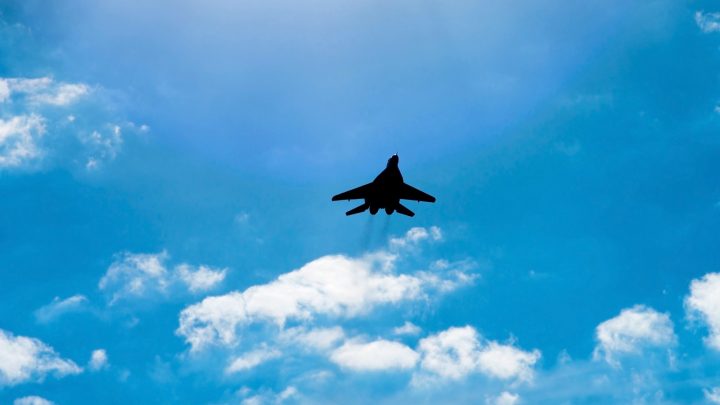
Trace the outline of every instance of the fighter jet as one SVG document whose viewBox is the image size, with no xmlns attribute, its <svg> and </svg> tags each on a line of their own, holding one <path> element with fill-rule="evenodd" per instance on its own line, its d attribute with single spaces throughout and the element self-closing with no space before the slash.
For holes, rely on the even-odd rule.
<svg viewBox="0 0 720 405">
<path fill-rule="evenodd" d="M 400 203 L 400 199 L 429 202 L 435 202 L 436 198 L 405 183 L 398 166 L 399 160 L 398 154 L 394 154 L 388 159 L 387 166 L 372 182 L 336 195 L 332 197 L 332 201 L 363 199 L 363 204 L 346 212 L 348 216 L 363 212 L 369 208 L 371 215 L 375 215 L 382 208 L 390 216 L 394 211 L 411 217 L 416 214 Z"/>
</svg>

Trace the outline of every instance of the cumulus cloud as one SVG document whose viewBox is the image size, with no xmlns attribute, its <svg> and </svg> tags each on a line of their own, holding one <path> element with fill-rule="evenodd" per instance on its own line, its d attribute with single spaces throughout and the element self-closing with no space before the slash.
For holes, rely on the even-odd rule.
<svg viewBox="0 0 720 405">
<path fill-rule="evenodd" d="M 330 360 L 342 367 L 356 371 L 367 371 L 398 370 L 409 369 L 414 368 L 420 356 L 412 349 L 402 343 L 380 339 L 369 343 L 354 341 L 347 342 L 333 352 L 330 357 Z"/>
<path fill-rule="evenodd" d="M 421 328 L 409 321 L 407 321 L 401 326 L 397 327 L 392 330 L 395 335 L 418 335 L 422 331 Z"/>
<path fill-rule="evenodd" d="M 227 374 L 249 370 L 269 360 L 280 357 L 282 353 L 279 350 L 263 346 L 259 348 L 244 354 L 233 359 L 225 370 Z"/>
<path fill-rule="evenodd" d="M 110 305 L 122 300 L 146 298 L 156 298 L 165 296 L 174 288 L 180 287 L 194 293 L 207 291 L 218 286 L 224 279 L 228 269 L 216 269 L 203 265 L 196 267 L 184 263 L 177 266 L 173 269 L 169 269 L 166 264 L 169 257 L 168 253 L 164 251 L 156 254 L 140 254 L 125 252 L 118 255 L 99 282 L 99 289 L 111 294 Z"/>
<path fill-rule="evenodd" d="M 48 400 L 44 398 L 37 396 L 27 396 L 20 398 L 16 399 L 13 403 L 13 405 L 54 405 L 54 402 Z"/>
<path fill-rule="evenodd" d="M 506 380 L 528 381 L 532 379 L 534 373 L 533 368 L 541 356 L 539 350 L 524 351 L 510 344 L 503 344 L 493 341 L 485 341 L 472 326 L 464 327 L 453 327 L 434 335 L 422 339 L 419 344 L 419 351 L 422 355 L 421 368 L 424 372 L 445 379 L 458 380 L 465 377 L 469 374 L 478 372 L 490 377 Z M 415 379 L 415 383 L 421 383 L 426 375 L 420 375 Z"/>
<path fill-rule="evenodd" d="M 719 32 L 720 30 L 720 13 L 705 13 L 701 11 L 697 11 L 694 16 L 696 23 L 701 30 L 706 33 Z"/>
<path fill-rule="evenodd" d="M 40 138 L 44 135 L 46 131 L 44 121 L 39 115 L 32 114 L 30 115 L 21 115 L 13 117 L 7 120 L 0 119 L 0 170 L 4 168 L 15 168 L 23 166 L 42 157 L 43 153 L 38 143 Z"/>
<path fill-rule="evenodd" d="M 62 300 L 58 297 L 55 297 L 52 302 L 38 309 L 34 313 L 37 321 L 40 323 L 49 323 L 66 314 L 70 313 L 79 312 L 87 309 L 88 299 L 83 295 L 78 294 Z"/>
<path fill-rule="evenodd" d="M 194 352 L 212 344 L 231 346 L 237 343 L 237 329 L 254 322 L 272 322 L 282 328 L 287 320 L 310 321 L 319 316 L 350 318 L 367 313 L 378 305 L 399 303 L 424 297 L 431 290 L 438 290 L 446 284 L 447 279 L 425 272 L 418 272 L 414 274 L 396 274 L 394 270 L 398 255 L 380 251 L 357 258 L 340 255 L 325 256 L 307 263 L 299 269 L 283 274 L 271 283 L 253 286 L 242 292 L 235 291 L 225 295 L 209 297 L 198 303 L 184 309 L 181 313 L 177 334 L 184 337 Z M 417 240 L 417 234 L 433 234 L 412 229 L 408 234 L 408 240 Z M 464 276 L 463 280 L 456 280 L 454 285 L 459 286 L 473 278 Z"/>
<path fill-rule="evenodd" d="M 98 371 L 108 367 L 108 357 L 106 351 L 103 349 L 96 349 L 91 353 L 91 357 L 88 363 L 88 368 L 92 371 Z"/>
<path fill-rule="evenodd" d="M 643 349 L 658 348 L 666 348 L 675 344 L 676 338 L 673 329 L 673 324 L 668 314 L 659 313 L 653 309 L 641 305 L 637 305 L 631 308 L 625 309 L 617 316 L 599 324 L 596 329 L 597 345 L 592 356 L 596 359 L 603 358 L 611 365 L 619 365 L 618 357 L 625 355 L 641 353 Z"/>
<path fill-rule="evenodd" d="M 176 269 L 178 275 L 192 293 L 207 291 L 210 290 L 222 282 L 225 278 L 228 269 L 218 269 L 218 270 L 202 265 L 196 268 L 187 264 L 180 264 Z"/>
<path fill-rule="evenodd" d="M 692 320 L 699 321 L 705 324 L 709 330 L 709 334 L 705 339 L 705 343 L 710 347 L 716 350 L 720 350 L 720 273 L 708 273 L 700 279 L 693 280 L 690 285 L 690 293 L 685 299 L 685 306 L 688 317 Z"/>
<path fill-rule="evenodd" d="M 367 311 L 375 305 L 396 302 L 417 297 L 421 291 L 421 280 L 411 276 L 390 274 L 382 270 L 394 259 L 385 255 L 375 255 L 356 259 L 340 256 L 328 256 L 312 261 L 299 269 L 282 275 L 271 283 L 251 287 L 243 292 L 232 292 L 223 296 L 210 297 L 183 310 L 180 316 L 180 325 L 177 332 L 191 344 L 194 351 L 215 342 L 231 346 L 236 342 L 236 328 L 257 321 L 270 321 L 282 326 L 289 319 L 308 320 L 318 315 L 353 316 Z"/>
<path fill-rule="evenodd" d="M 23 336 L 17 336 L 0 329 L 0 386 L 9 386 L 32 381 L 41 381 L 49 374 L 59 377 L 79 373 L 83 370 L 72 361 L 62 358 L 49 346 L 37 339 Z"/>
</svg>

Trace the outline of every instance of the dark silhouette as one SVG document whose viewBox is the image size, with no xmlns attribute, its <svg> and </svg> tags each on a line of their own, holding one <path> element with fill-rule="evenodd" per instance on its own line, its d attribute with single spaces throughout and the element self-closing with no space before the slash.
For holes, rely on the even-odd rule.
<svg viewBox="0 0 720 405">
<path fill-rule="evenodd" d="M 379 209 L 384 209 L 388 215 L 392 214 L 394 211 L 411 217 L 415 214 L 400 203 L 400 199 L 430 202 L 436 202 L 435 198 L 405 183 L 398 166 L 399 158 L 396 154 L 389 158 L 386 168 L 377 176 L 373 182 L 339 194 L 332 197 L 332 201 L 360 199 L 364 199 L 365 203 L 357 207 L 346 212 L 346 215 L 351 215 L 359 213 L 369 209 L 371 215 L 375 215 Z"/>
</svg>

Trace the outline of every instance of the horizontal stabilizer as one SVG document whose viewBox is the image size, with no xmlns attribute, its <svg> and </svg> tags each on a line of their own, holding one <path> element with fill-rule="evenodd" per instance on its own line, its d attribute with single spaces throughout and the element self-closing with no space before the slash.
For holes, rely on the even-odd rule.
<svg viewBox="0 0 720 405">
<path fill-rule="evenodd" d="M 369 205 L 367 204 L 363 204 L 359 206 L 346 212 L 346 214 L 347 216 L 352 215 L 363 212 L 364 211 L 368 209 Z"/>
<path fill-rule="evenodd" d="M 396 211 L 401 214 L 411 217 L 413 217 L 415 214 L 410 210 L 406 207 L 399 203 L 398 203 L 395 208 Z"/>
</svg>

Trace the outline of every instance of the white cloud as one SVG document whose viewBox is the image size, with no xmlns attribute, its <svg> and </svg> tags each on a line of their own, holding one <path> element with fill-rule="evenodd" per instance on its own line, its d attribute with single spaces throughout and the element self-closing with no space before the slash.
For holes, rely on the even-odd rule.
<svg viewBox="0 0 720 405">
<path fill-rule="evenodd" d="M 35 78 L 31 79 L 27 78 L 5 78 L 12 92 L 36 94 L 47 89 L 52 85 L 53 81 L 50 77 L 42 77 L 40 78 Z"/>
<path fill-rule="evenodd" d="M 108 367 L 108 357 L 106 351 L 103 349 L 96 349 L 91 353 L 91 357 L 88 363 L 88 368 L 93 371 L 98 371 L 107 367 Z"/>
<path fill-rule="evenodd" d="M 7 168 L 17 168 L 42 157 L 43 152 L 38 144 L 39 140 L 45 133 L 45 129 L 44 120 L 38 115 L 33 114 L 29 115 L 21 115 L 13 117 L 8 120 L 0 119 L 0 169 Z"/>
<path fill-rule="evenodd" d="M 246 353 L 233 359 L 225 370 L 226 374 L 249 370 L 269 360 L 280 357 L 282 353 L 278 350 L 273 348 L 268 348 L 263 346 L 255 350 Z"/>
<path fill-rule="evenodd" d="M 228 269 L 214 269 L 208 266 L 202 265 L 198 267 L 183 263 L 171 270 L 165 265 L 170 255 L 165 251 L 155 254 L 138 254 L 126 252 L 119 254 L 99 282 L 99 288 L 111 295 L 110 305 L 122 300 L 163 297 L 170 293 L 173 288 L 182 288 L 194 293 L 207 291 L 218 286 L 225 278 Z"/>
<path fill-rule="evenodd" d="M 345 316 L 350 317 L 367 311 L 376 305 L 416 298 L 421 292 L 422 281 L 416 277 L 390 274 L 383 270 L 395 259 L 387 255 L 372 255 L 357 259 L 340 256 L 326 256 L 308 263 L 299 269 L 282 275 L 270 283 L 251 287 L 243 292 L 233 292 L 222 296 L 206 298 L 201 302 L 185 309 L 181 313 L 178 333 L 186 338 L 194 351 L 212 343 L 233 344 L 236 339 L 235 328 L 256 321 L 270 321 L 282 326 L 287 319 L 308 320 L 317 315 Z"/>
<path fill-rule="evenodd" d="M 281 402 L 289 399 L 298 396 L 299 392 L 294 386 L 290 386 L 278 394 L 278 402 Z"/>
<path fill-rule="evenodd" d="M 328 350 L 334 347 L 339 342 L 343 340 L 345 336 L 343 329 L 338 326 L 333 327 L 312 329 L 308 331 L 303 327 L 290 328 L 282 334 L 283 340 L 290 342 L 298 343 L 304 347 L 319 350 Z"/>
<path fill-rule="evenodd" d="M 87 298 L 83 295 L 75 295 L 62 300 L 58 297 L 55 297 L 52 302 L 38 309 L 34 313 L 37 321 L 41 323 L 48 323 L 68 313 L 79 312 L 86 309 L 88 302 Z"/>
<path fill-rule="evenodd" d="M 539 360 L 541 356 L 539 351 L 526 352 L 511 345 L 501 344 L 491 341 L 478 353 L 478 366 L 480 371 L 489 376 L 501 379 L 516 379 L 524 381 L 528 381 L 532 379 L 533 375 L 533 366 Z"/>
<path fill-rule="evenodd" d="M 429 290 L 440 290 L 448 280 L 428 272 L 419 272 L 415 274 L 395 274 L 393 269 L 399 256 L 381 251 L 356 258 L 339 255 L 325 256 L 307 263 L 299 269 L 283 274 L 270 283 L 251 287 L 242 292 L 235 291 L 221 296 L 208 297 L 199 303 L 185 308 L 180 315 L 180 323 L 177 333 L 185 338 L 195 352 L 210 344 L 233 345 L 237 342 L 237 328 L 256 322 L 273 322 L 282 328 L 287 320 L 310 321 L 318 316 L 353 317 L 366 313 L 379 305 L 403 302 L 424 297 Z M 413 228 L 408 234 L 408 240 L 417 240 L 419 234 L 439 234 L 439 230 L 428 232 Z M 463 282 L 456 282 L 457 287 Z"/>
<path fill-rule="evenodd" d="M 431 264 L 430 271 L 422 271 L 417 273 L 420 278 L 433 285 L 439 290 L 443 292 L 449 292 L 455 290 L 460 287 L 471 284 L 479 277 L 469 271 L 476 265 L 473 261 L 465 260 L 454 262 L 450 262 L 446 260 L 437 260 Z"/>
<path fill-rule="evenodd" d="M 53 92 L 48 92 L 37 94 L 32 98 L 34 102 L 62 106 L 67 105 L 72 103 L 89 92 L 89 88 L 83 84 L 77 84 L 59 83 Z"/>
<path fill-rule="evenodd" d="M 147 125 L 138 126 L 129 121 L 119 124 L 110 123 L 119 118 L 108 94 L 100 89 L 94 89 L 83 83 L 72 83 L 57 81 L 50 77 L 39 78 L 0 78 L 0 103 L 3 107 L 0 117 L 0 169 L 9 169 L 22 167 L 47 155 L 45 162 L 76 165 L 81 164 L 88 170 L 98 169 L 104 162 L 113 160 L 120 152 L 124 141 L 122 130 L 127 130 L 136 135 L 149 131 Z M 89 99 L 89 103 L 75 104 L 82 99 Z M 82 113 L 83 120 L 76 120 L 77 113 Z M 44 137 L 46 127 L 50 132 Z"/>
<path fill-rule="evenodd" d="M 54 403 L 44 398 L 37 396 L 28 396 L 16 399 L 13 403 L 13 405 L 54 405 Z"/>
<path fill-rule="evenodd" d="M 467 326 L 451 328 L 438 334 L 422 339 L 419 344 L 419 350 L 423 355 L 421 366 L 423 369 L 445 378 L 454 379 L 459 379 L 476 370 L 477 366 L 477 355 L 480 349 L 479 337 L 474 328 Z"/>
<path fill-rule="evenodd" d="M 412 349 L 401 343 L 397 342 L 380 339 L 369 343 L 349 341 L 344 344 L 333 352 L 330 357 L 330 360 L 344 368 L 356 371 L 372 371 L 412 369 L 418 361 L 419 355 Z"/>
<path fill-rule="evenodd" d="M 675 344 L 676 339 L 673 329 L 673 325 L 668 314 L 659 313 L 653 309 L 641 305 L 637 305 L 631 308 L 625 309 L 617 316 L 599 324 L 596 329 L 597 345 L 592 356 L 596 359 L 603 357 L 610 365 L 619 365 L 617 357 L 630 354 L 639 354 L 645 348 L 666 348 Z"/>
<path fill-rule="evenodd" d="M 95 129 L 89 133 L 82 133 L 78 136 L 80 141 L 86 150 L 87 158 L 86 169 L 96 169 L 100 162 L 115 160 L 121 149 L 123 144 L 122 129 L 117 125 L 113 125 L 101 132 Z"/>
<path fill-rule="evenodd" d="M 254 395 L 249 394 L 253 391 L 247 387 L 242 388 L 235 394 L 240 397 L 244 397 L 240 403 L 245 405 L 281 404 L 289 400 L 293 403 L 300 402 L 300 391 L 294 386 L 289 386 L 279 393 L 267 390 L 262 390 L 261 392 Z"/>
<path fill-rule="evenodd" d="M 423 241 L 428 240 L 438 241 L 442 239 L 442 232 L 437 226 L 433 226 L 428 229 L 421 227 L 414 227 L 407 231 L 405 235 L 401 237 L 391 238 L 389 242 L 390 247 L 395 249 L 411 247 L 416 245 Z"/>
<path fill-rule="evenodd" d="M 0 103 L 2 103 L 9 99 L 10 95 L 10 90 L 9 85 L 7 81 L 1 78 L 0 79 Z"/>
<path fill-rule="evenodd" d="M 187 286 L 190 291 L 194 293 L 207 291 L 212 289 L 219 285 L 225 278 L 228 269 L 223 269 L 215 270 L 207 266 L 200 265 L 196 270 L 194 267 L 187 264 L 182 264 L 176 267 L 177 274 L 180 278 Z"/>
<path fill-rule="evenodd" d="M 238 225 L 246 225 L 250 218 L 250 215 L 246 212 L 241 212 L 237 214 L 236 214 L 234 218 L 234 222 Z"/>
<path fill-rule="evenodd" d="M 126 252 L 121 254 L 111 265 L 99 283 L 99 289 L 112 291 L 111 304 L 125 298 L 140 297 L 153 293 L 164 293 L 169 283 L 168 271 L 163 263 L 169 257 L 166 251 L 156 254 L 134 254 Z"/>
<path fill-rule="evenodd" d="M 696 23 L 701 30 L 705 33 L 720 32 L 720 13 L 704 13 L 701 11 L 697 11 L 694 16 Z"/>
<path fill-rule="evenodd" d="M 401 326 L 393 328 L 393 333 L 396 335 L 418 335 L 422 330 L 421 328 L 409 321 L 405 321 L 405 323 Z"/>
<path fill-rule="evenodd" d="M 720 350 L 720 273 L 708 273 L 701 278 L 693 280 L 690 285 L 690 294 L 686 297 L 684 302 L 688 318 L 705 323 L 709 331 L 709 335 L 705 339 L 705 343 L 710 347 L 716 350 Z"/>
<path fill-rule="evenodd" d="M 708 402 L 715 404 L 720 404 L 720 387 L 715 387 L 711 389 L 705 389 L 703 390 L 705 398 Z"/>
<path fill-rule="evenodd" d="M 491 377 L 502 379 L 513 379 L 523 381 L 530 381 L 533 376 L 533 367 L 542 355 L 538 350 L 527 352 L 508 344 L 502 344 L 492 341 L 486 341 L 481 338 L 475 329 L 470 326 L 454 327 L 423 339 L 419 342 L 419 351 L 422 355 L 421 367 L 423 371 L 447 379 L 458 380 L 472 373 L 479 372 Z M 423 376 L 417 376 L 416 383 L 423 381 Z"/>
<path fill-rule="evenodd" d="M 0 386 L 9 385 L 14 385 L 31 381 L 42 381 L 49 373 L 59 377 L 79 373 L 83 370 L 72 361 L 61 358 L 52 348 L 37 339 L 21 336 L 15 336 L 10 333 L 0 329 Z"/>
<path fill-rule="evenodd" d="M 71 104 L 90 92 L 90 88 L 86 85 L 82 83 L 77 83 L 55 82 L 51 77 L 33 78 L 7 78 L 3 80 L 7 87 L 7 93 L 6 98 L 10 98 L 13 93 L 18 93 L 27 97 L 28 101 L 35 104 L 44 104 L 58 106 L 66 106 Z"/>
<path fill-rule="evenodd" d="M 520 400 L 520 395 L 504 391 L 496 397 L 487 399 L 485 404 L 492 405 L 514 405 L 518 404 Z"/>
</svg>

